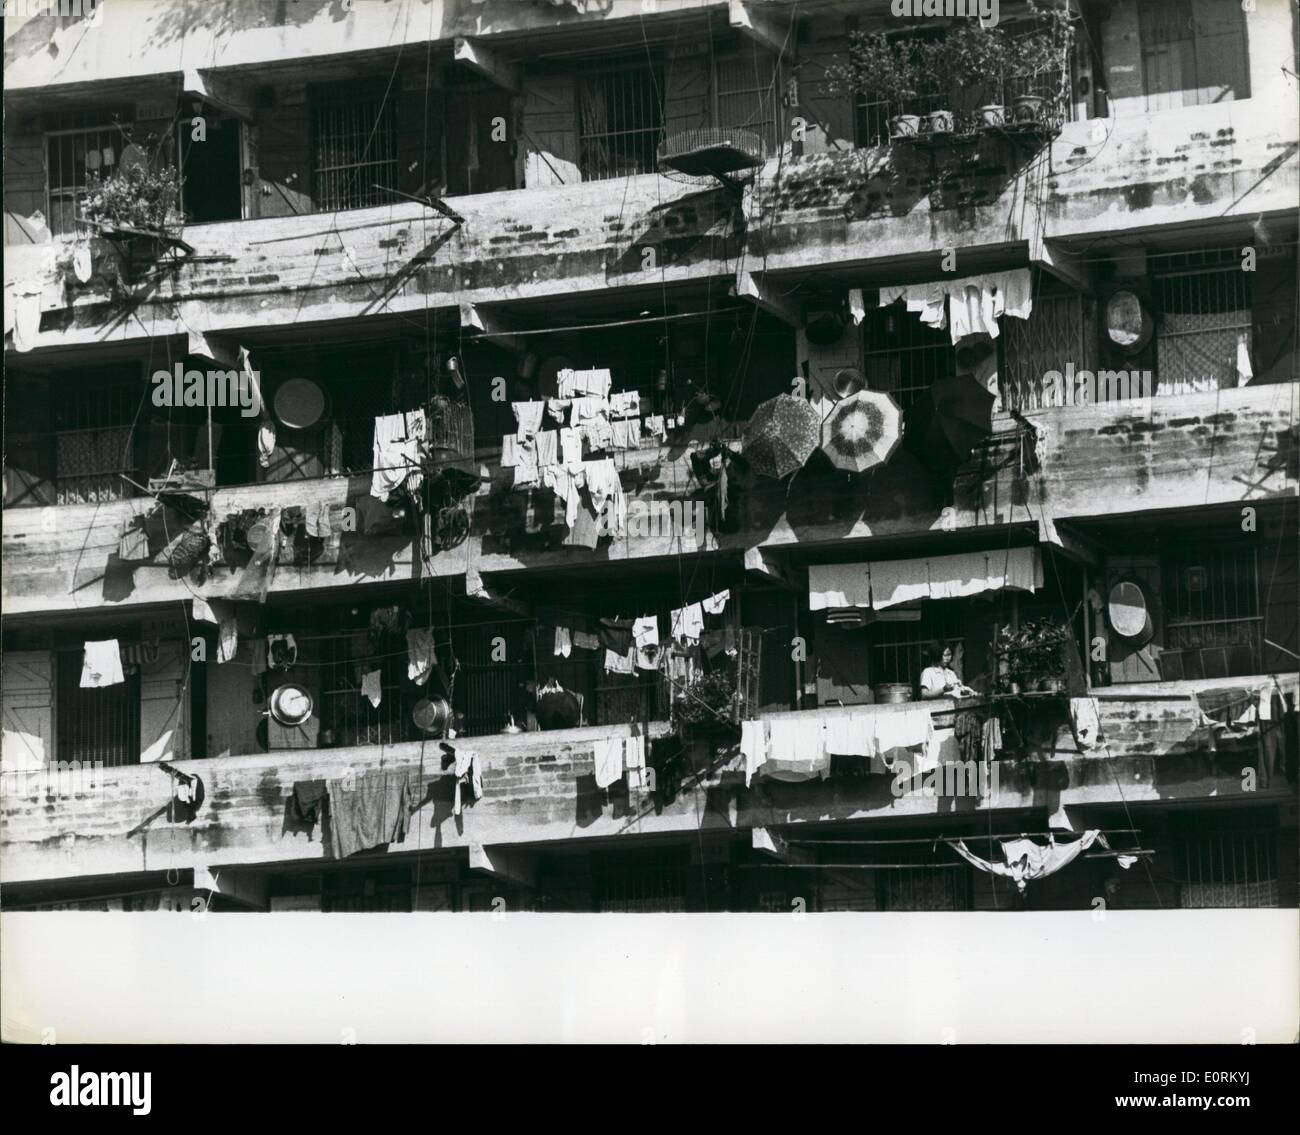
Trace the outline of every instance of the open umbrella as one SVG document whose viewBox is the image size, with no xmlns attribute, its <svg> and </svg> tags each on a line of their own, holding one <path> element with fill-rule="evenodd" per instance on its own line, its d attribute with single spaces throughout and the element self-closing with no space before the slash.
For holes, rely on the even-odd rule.
<svg viewBox="0 0 1300 1135">
<path fill-rule="evenodd" d="M 890 395 L 875 391 L 860 391 L 840 400 L 831 411 L 821 426 L 821 447 L 833 465 L 850 473 L 859 473 L 888 460 L 902 440 L 902 418 L 900 409 Z"/>
<path fill-rule="evenodd" d="M 926 436 L 935 444 L 947 443 L 960 463 L 968 458 L 974 446 L 989 436 L 992 431 L 992 407 L 996 398 L 969 374 L 935 380 L 930 390 L 934 411 Z"/>
<path fill-rule="evenodd" d="M 779 479 L 795 472 L 804 465 L 819 444 L 821 419 L 817 409 L 804 399 L 782 394 L 761 403 L 750 418 L 742 437 L 741 453 L 749 463 L 754 473 Z"/>
</svg>

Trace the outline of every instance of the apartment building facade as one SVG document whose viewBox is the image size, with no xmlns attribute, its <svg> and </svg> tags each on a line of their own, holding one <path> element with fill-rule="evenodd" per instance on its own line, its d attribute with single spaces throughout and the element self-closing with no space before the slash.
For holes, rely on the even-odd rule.
<svg viewBox="0 0 1300 1135">
<path fill-rule="evenodd" d="M 1071 3 L 1066 22 L 1006 1 L 997 25 L 1008 38 L 1063 34 L 1058 62 L 970 97 L 938 83 L 903 99 L 843 79 L 863 45 L 940 44 L 969 21 L 895 14 L 888 0 L 443 0 L 194 7 L 109 1 L 81 13 L 35 10 L 6 33 L 3 757 L 0 874 L 6 908 L 288 910 L 992 910 L 1295 905 L 1297 612 L 1296 7 L 1289 0 Z M 121 186 L 166 208 L 158 226 L 122 207 Z"/>
</svg>

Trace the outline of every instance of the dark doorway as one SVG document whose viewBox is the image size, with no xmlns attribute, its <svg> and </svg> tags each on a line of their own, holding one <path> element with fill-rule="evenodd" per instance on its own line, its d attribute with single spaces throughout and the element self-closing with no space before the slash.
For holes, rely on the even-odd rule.
<svg viewBox="0 0 1300 1135">
<path fill-rule="evenodd" d="M 447 89 L 445 107 L 445 146 L 447 194 L 454 197 L 516 188 L 512 110 L 509 92 L 488 84 L 480 84 L 467 78 Z"/>
<path fill-rule="evenodd" d="M 237 118 L 224 115 L 209 106 L 199 105 L 188 117 L 182 116 L 178 125 L 183 177 L 182 200 L 187 223 L 201 223 L 241 219 L 241 124 Z M 202 117 L 202 128 L 195 120 Z"/>
</svg>

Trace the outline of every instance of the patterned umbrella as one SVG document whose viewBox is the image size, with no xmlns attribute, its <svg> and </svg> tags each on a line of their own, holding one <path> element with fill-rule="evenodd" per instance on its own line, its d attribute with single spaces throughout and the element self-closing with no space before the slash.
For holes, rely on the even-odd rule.
<svg viewBox="0 0 1300 1135">
<path fill-rule="evenodd" d="M 817 409 L 804 399 L 782 394 L 761 403 L 753 413 L 743 433 L 741 451 L 754 473 L 780 479 L 795 472 L 804 465 L 819 444 L 821 420 Z"/>
<path fill-rule="evenodd" d="M 822 426 L 821 447 L 833 465 L 850 473 L 859 473 L 888 460 L 902 440 L 902 418 L 900 409 L 890 395 L 876 391 L 861 391 L 840 400 L 830 412 Z"/>
</svg>

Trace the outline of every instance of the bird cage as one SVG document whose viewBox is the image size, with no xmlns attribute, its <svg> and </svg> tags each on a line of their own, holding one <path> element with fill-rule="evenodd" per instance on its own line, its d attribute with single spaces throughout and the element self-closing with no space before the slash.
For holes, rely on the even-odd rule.
<svg viewBox="0 0 1300 1135">
<path fill-rule="evenodd" d="M 474 430 L 472 409 L 468 404 L 455 401 L 445 395 L 437 395 L 429 402 L 427 413 L 428 419 L 427 447 L 430 457 L 436 462 L 448 461 L 471 457 L 474 451 Z"/>
</svg>

